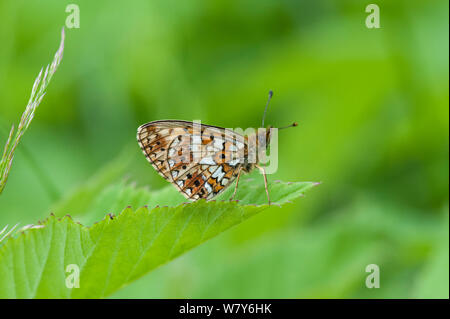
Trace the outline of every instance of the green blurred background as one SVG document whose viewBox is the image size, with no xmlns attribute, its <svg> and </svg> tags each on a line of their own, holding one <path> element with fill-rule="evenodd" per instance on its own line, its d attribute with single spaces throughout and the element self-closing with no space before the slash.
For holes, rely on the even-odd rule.
<svg viewBox="0 0 450 319">
<path fill-rule="evenodd" d="M 136 126 L 157 119 L 200 119 L 203 123 L 227 127 L 254 127 L 259 125 L 269 88 L 275 92 L 266 123 L 278 126 L 298 120 L 300 127 L 279 133 L 279 170 L 268 180 L 303 181 L 322 181 L 322 185 L 309 192 L 306 197 L 282 208 L 272 208 L 210 241 L 119 291 L 114 298 L 316 298 L 410 298 L 449 297 L 449 128 L 448 1 L 376 1 L 380 8 L 381 29 L 368 29 L 365 25 L 367 1 L 278 1 L 272 0 L 228 1 L 58 1 L 0 0 L 0 145 L 4 143 L 11 124 L 17 124 L 28 100 L 32 84 L 42 66 L 50 62 L 58 46 L 60 30 L 68 14 L 64 8 L 73 2 L 80 6 L 81 24 L 79 29 L 67 29 L 64 58 L 32 123 L 17 151 L 8 183 L 0 199 L 0 225 L 33 223 L 46 217 L 58 201 L 95 178 L 110 162 L 111 184 L 119 183 L 125 175 L 128 181 L 157 190 L 167 184 L 145 160 L 135 140 Z M 367 264 L 377 264 L 380 268 L 380 289 L 368 289 L 365 285 Z M 120 157 L 127 159 L 123 168 L 113 163 Z"/>
</svg>

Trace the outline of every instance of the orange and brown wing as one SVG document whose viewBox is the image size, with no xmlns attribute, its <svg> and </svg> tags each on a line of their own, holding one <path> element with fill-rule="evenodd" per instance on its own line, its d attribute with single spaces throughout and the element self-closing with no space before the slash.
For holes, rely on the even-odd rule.
<svg viewBox="0 0 450 319">
<path fill-rule="evenodd" d="M 211 199 L 226 189 L 236 177 L 243 162 L 243 151 L 245 143 L 245 137 L 230 130 L 214 126 L 202 125 L 195 126 L 193 122 L 167 120 L 151 122 L 138 127 L 137 139 L 146 157 L 160 175 L 170 182 L 188 199 L 195 200 L 203 198 Z"/>
</svg>

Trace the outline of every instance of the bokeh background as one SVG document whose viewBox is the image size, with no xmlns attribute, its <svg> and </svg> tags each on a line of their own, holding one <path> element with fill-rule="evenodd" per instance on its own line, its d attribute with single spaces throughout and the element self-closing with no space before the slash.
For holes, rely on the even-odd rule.
<svg viewBox="0 0 450 319">
<path fill-rule="evenodd" d="M 50 62 L 59 44 L 60 30 L 68 14 L 64 10 L 69 3 L 79 4 L 81 17 L 80 29 L 67 29 L 64 58 L 32 123 L 17 151 L 8 183 L 0 199 L 0 226 L 33 223 L 46 217 L 68 194 L 106 174 L 108 186 L 125 181 L 157 190 L 167 184 L 146 162 L 135 140 L 136 126 L 157 119 L 200 119 L 203 123 L 227 127 L 254 127 L 259 125 L 269 88 L 275 91 L 266 122 L 280 127 L 296 120 L 301 124 L 298 128 L 279 132 L 279 171 L 268 178 L 289 181 L 321 181 L 322 185 L 307 193 L 306 197 L 282 208 L 272 208 L 195 249 L 117 292 L 114 298 L 317 298 L 410 298 L 449 297 L 449 84 L 448 1 L 376 1 L 380 8 L 381 29 L 368 29 L 365 25 L 367 1 L 277 1 L 273 0 L 217 1 L 59 1 L 0 0 L 0 145 L 4 143 L 11 124 L 17 124 L 28 100 L 32 84 L 42 66 Z M 381 273 L 379 290 L 365 287 L 367 264 L 378 264 Z"/>
</svg>

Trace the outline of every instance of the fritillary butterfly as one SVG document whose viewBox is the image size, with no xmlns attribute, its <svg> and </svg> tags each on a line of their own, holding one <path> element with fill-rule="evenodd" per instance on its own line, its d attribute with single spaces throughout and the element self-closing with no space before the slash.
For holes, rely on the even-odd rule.
<svg viewBox="0 0 450 319">
<path fill-rule="evenodd" d="M 145 156 L 160 175 L 174 185 L 181 194 L 188 199 L 193 200 L 204 199 L 209 200 L 221 193 L 236 179 L 234 192 L 231 199 L 235 196 L 241 173 L 248 173 L 256 167 L 263 173 L 266 192 L 269 204 L 270 200 L 267 184 L 267 179 L 264 168 L 257 162 L 253 163 L 248 159 L 253 152 L 258 152 L 261 147 L 268 147 L 271 136 L 271 127 L 254 135 L 245 136 L 237 133 L 232 130 L 220 127 L 179 120 L 158 120 L 141 125 L 137 131 L 137 140 Z M 272 91 L 270 91 L 262 122 L 264 127 L 264 119 L 268 104 L 272 96 Z M 256 141 L 256 150 L 252 150 L 249 141 Z M 298 125 L 295 123 L 287 127 Z"/>
</svg>

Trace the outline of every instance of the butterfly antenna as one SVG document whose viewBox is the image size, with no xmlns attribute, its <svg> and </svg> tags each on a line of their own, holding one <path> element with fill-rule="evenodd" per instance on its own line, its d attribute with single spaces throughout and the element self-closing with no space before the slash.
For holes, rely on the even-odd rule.
<svg viewBox="0 0 450 319">
<path fill-rule="evenodd" d="M 299 123 L 295 122 L 290 125 L 283 127 L 279 128 L 279 130 L 284 129 L 291 127 L 295 127 L 299 125 L 297 124 Z"/>
<path fill-rule="evenodd" d="M 262 127 L 264 127 L 264 123 L 265 119 L 268 106 L 271 99 L 273 95 L 273 91 L 271 90 L 270 89 L 268 99 L 266 104 L 262 120 Z"/>
</svg>

